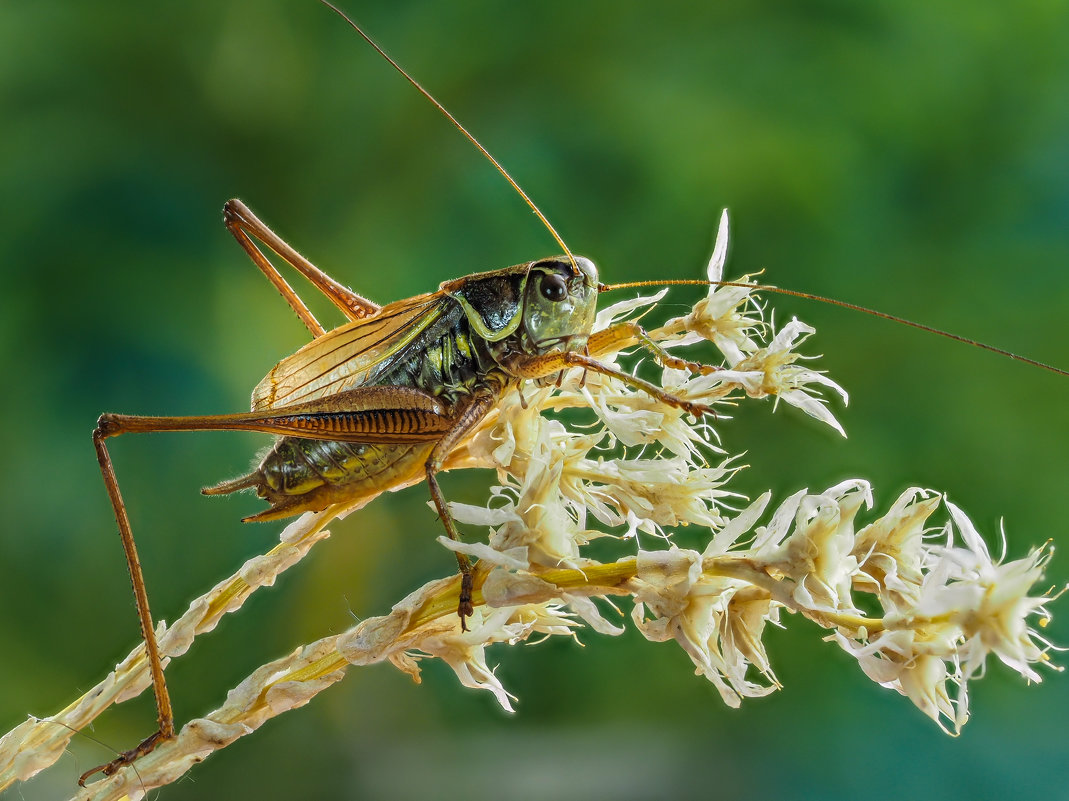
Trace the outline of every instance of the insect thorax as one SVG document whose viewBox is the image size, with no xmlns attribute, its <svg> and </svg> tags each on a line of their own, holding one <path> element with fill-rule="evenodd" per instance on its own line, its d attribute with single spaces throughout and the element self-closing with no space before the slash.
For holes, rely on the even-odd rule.
<svg viewBox="0 0 1069 801">
<path fill-rule="evenodd" d="M 473 331 L 467 316 L 461 306 L 451 299 L 445 299 L 452 307 L 437 321 L 428 326 L 398 358 L 394 360 L 369 381 L 369 385 L 409 386 L 440 398 L 451 407 L 480 387 L 499 386 L 505 383 L 505 375 L 499 363 L 501 343 L 490 343 Z"/>
</svg>

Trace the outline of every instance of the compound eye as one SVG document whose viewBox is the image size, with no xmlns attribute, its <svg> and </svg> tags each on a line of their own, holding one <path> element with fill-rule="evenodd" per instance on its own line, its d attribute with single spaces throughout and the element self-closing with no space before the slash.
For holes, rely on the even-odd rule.
<svg viewBox="0 0 1069 801">
<path fill-rule="evenodd" d="M 564 300 L 568 297 L 567 285 L 565 279 L 559 275 L 551 273 L 544 275 L 541 282 L 540 289 L 541 295 L 546 299 L 552 302 L 560 302 Z"/>
</svg>

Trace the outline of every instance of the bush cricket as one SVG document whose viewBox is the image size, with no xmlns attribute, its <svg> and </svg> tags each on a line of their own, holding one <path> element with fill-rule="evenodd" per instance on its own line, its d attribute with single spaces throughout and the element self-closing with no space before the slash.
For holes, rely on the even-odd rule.
<svg viewBox="0 0 1069 801">
<path fill-rule="evenodd" d="M 659 388 L 597 362 L 599 347 L 624 339 L 649 347 L 660 363 L 699 371 L 712 368 L 675 359 L 643 339 L 642 329 L 632 322 L 592 336 L 590 330 L 598 292 L 625 285 L 601 285 L 593 263 L 571 252 L 534 205 L 495 160 L 494 164 L 533 208 L 565 250 L 565 255 L 449 281 L 437 291 L 380 307 L 344 287 L 310 264 L 235 199 L 226 204 L 223 217 L 229 230 L 308 328 L 314 341 L 278 364 L 256 388 L 252 412 L 208 417 L 162 418 L 106 414 L 100 418 L 94 441 L 130 567 L 158 705 L 160 731 L 101 769 L 107 775 L 132 762 L 174 733 L 173 719 L 132 534 L 105 441 L 122 433 L 189 430 L 251 430 L 282 436 L 256 471 L 205 490 L 208 495 L 254 488 L 271 506 L 251 519 L 266 520 L 322 508 L 384 483 L 406 483 L 423 474 L 448 536 L 457 537 L 435 477 L 446 454 L 494 404 L 501 393 L 515 391 L 522 381 L 550 381 L 571 366 L 614 375 L 698 415 L 710 410 L 672 397 Z M 312 282 L 351 322 L 328 332 L 257 246 L 257 240 Z M 458 555 L 460 570 L 465 579 L 457 607 L 462 622 L 470 610 L 471 565 Z M 453 123 L 493 161 L 489 154 L 453 119 Z M 452 116 L 412 81 L 446 116 Z"/>
</svg>

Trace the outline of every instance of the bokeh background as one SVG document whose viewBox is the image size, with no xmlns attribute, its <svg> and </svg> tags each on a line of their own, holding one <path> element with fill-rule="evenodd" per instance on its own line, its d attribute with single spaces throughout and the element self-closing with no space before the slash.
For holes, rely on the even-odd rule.
<svg viewBox="0 0 1069 801">
<path fill-rule="evenodd" d="M 98 680 L 138 641 L 128 579 L 88 435 L 100 411 L 176 414 L 238 411 L 269 366 L 304 342 L 307 334 L 222 228 L 221 203 L 238 195 L 317 264 L 380 302 L 430 290 L 443 280 L 556 252 L 558 248 L 493 170 L 335 16 L 311 0 L 193 0 L 178 4 L 40 2 L 0 4 L 0 442 L 4 523 L 0 535 L 0 730 L 60 708 Z M 879 308 L 1069 366 L 1069 5 L 1061 0 L 660 4 L 613 2 L 351 2 L 345 6 L 506 163 L 577 251 L 595 258 L 607 280 L 700 276 L 721 207 L 733 212 L 732 274 L 766 268 L 769 281 Z M 1067 677 L 1031 687 L 997 664 L 973 690 L 973 718 L 959 739 L 948 738 L 904 699 L 873 684 L 809 623 L 792 619 L 768 641 L 784 691 L 729 711 L 675 646 L 596 636 L 492 653 L 519 709 L 511 717 L 431 663 L 421 687 L 388 666 L 355 671 L 343 683 L 200 766 L 160 798 L 544 798 L 755 797 L 847 799 L 1018 797 L 1065 798 Z M 840 309 L 774 298 L 779 321 L 796 314 L 819 328 L 810 350 L 852 394 L 844 441 L 789 409 L 749 403 L 722 430 L 727 448 L 748 453 L 740 491 L 788 493 L 858 475 L 873 480 L 882 509 L 910 484 L 945 489 L 996 542 L 1003 515 L 1013 558 L 1049 538 L 1065 539 L 1069 380 Z M 421 487 L 377 502 L 334 529 L 336 536 L 168 670 L 180 722 L 215 707 L 230 686 L 266 660 L 387 608 L 410 589 L 451 569 Z M 194 595 L 276 540 L 278 525 L 242 526 L 256 499 L 202 499 L 197 488 L 242 471 L 265 441 L 245 433 L 123 437 L 112 449 L 140 542 L 155 614 L 172 619 Z M 8 794 L 29 800 L 65 797 L 79 772 L 113 754 L 79 737 L 60 766 Z M 110 711 L 94 734 L 117 749 L 130 747 L 153 728 L 148 697 Z M 487 476 L 449 476 L 449 497 L 474 502 L 485 496 Z M 1069 643 L 1069 608 L 1063 598 L 1049 636 Z M 1048 571 L 1053 585 L 1069 579 L 1069 562 L 1059 553 Z"/>
</svg>

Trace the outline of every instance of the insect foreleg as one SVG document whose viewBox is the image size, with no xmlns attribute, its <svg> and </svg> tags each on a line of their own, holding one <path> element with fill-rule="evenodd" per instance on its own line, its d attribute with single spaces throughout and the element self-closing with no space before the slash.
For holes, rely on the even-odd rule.
<svg viewBox="0 0 1069 801">
<path fill-rule="evenodd" d="M 297 293 L 254 243 L 252 237 L 264 243 L 267 247 L 304 276 L 351 320 L 361 319 L 376 313 L 380 307 L 341 284 L 314 265 L 276 234 L 239 200 L 231 198 L 223 207 L 224 224 L 253 261 L 276 288 L 316 339 L 325 333 L 324 329 Z"/>
<path fill-rule="evenodd" d="M 519 378 L 530 379 L 542 378 L 570 367 L 582 367 L 586 370 L 613 377 L 634 388 L 639 389 L 672 407 L 679 408 L 696 417 L 700 417 L 705 414 L 716 414 L 711 407 L 685 400 L 669 393 L 657 385 L 614 367 L 607 365 L 588 355 L 577 352 L 559 352 L 536 356 L 514 358 L 508 365 L 508 371 Z M 680 366 L 684 369 L 707 367 L 680 360 L 665 354 L 671 361 L 668 366 Z M 661 357 L 661 348 L 652 351 L 656 357 Z"/>
<path fill-rule="evenodd" d="M 570 366 L 580 366 L 590 371 L 613 377 L 634 388 L 642 390 L 653 397 L 672 407 L 679 408 L 692 415 L 699 418 L 706 414 L 715 415 L 715 411 L 711 407 L 686 400 L 673 395 L 652 383 L 626 372 L 602 363 L 591 357 L 578 353 L 572 352 L 561 354 L 565 363 Z"/>
<path fill-rule="evenodd" d="M 661 366 L 707 375 L 717 371 L 716 367 L 682 359 L 674 356 L 665 349 L 646 332 L 637 322 L 629 321 L 620 323 L 592 334 L 589 338 L 586 351 L 588 355 L 596 356 L 611 351 L 617 351 L 635 344 L 640 344 L 646 349 L 651 352 Z"/>
</svg>

